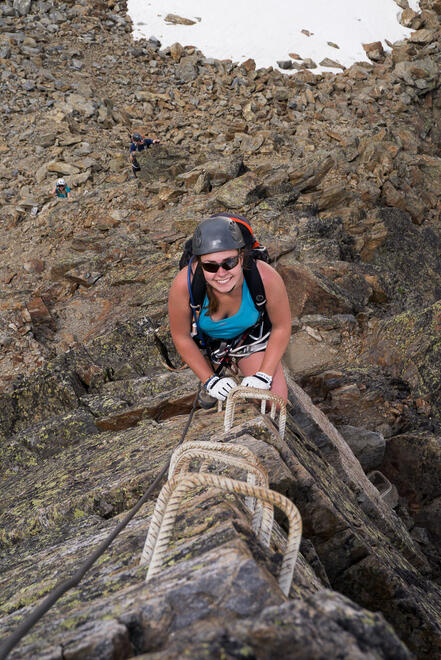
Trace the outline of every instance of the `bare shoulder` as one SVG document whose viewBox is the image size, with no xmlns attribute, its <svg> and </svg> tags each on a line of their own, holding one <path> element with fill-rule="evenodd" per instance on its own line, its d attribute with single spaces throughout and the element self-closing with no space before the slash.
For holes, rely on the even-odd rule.
<svg viewBox="0 0 441 660">
<path fill-rule="evenodd" d="M 170 290 L 171 294 L 183 296 L 184 294 L 188 296 L 187 271 L 187 267 L 186 267 L 179 271 L 172 283 Z"/>
<path fill-rule="evenodd" d="M 274 287 L 281 287 L 285 288 L 283 280 L 277 271 L 269 264 L 261 260 L 257 260 L 256 263 L 259 272 L 262 279 L 263 284 L 266 289 Z"/>
</svg>

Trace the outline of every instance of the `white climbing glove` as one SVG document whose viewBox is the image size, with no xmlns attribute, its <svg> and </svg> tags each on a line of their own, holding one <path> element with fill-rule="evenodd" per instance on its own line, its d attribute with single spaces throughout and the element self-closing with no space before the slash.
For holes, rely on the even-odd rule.
<svg viewBox="0 0 441 660">
<path fill-rule="evenodd" d="M 243 379 L 241 384 L 242 386 L 253 387 L 261 389 L 268 390 L 271 388 L 272 381 L 272 377 L 268 375 L 263 372 L 258 372 L 252 376 L 248 376 Z"/>
<path fill-rule="evenodd" d="M 233 389 L 237 384 L 233 378 L 227 377 L 220 378 L 214 375 L 207 380 L 204 385 L 205 389 L 209 395 L 223 402 L 232 388 Z"/>
</svg>

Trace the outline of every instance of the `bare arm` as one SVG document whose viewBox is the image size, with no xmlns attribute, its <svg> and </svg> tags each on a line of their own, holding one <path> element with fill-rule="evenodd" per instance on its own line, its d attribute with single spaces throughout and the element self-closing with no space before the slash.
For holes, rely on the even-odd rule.
<svg viewBox="0 0 441 660">
<path fill-rule="evenodd" d="M 189 295 L 187 283 L 187 268 L 184 268 L 176 277 L 171 286 L 169 296 L 168 306 L 171 335 L 176 348 L 182 359 L 192 370 L 204 384 L 214 372 L 190 335 L 191 329 L 192 316 L 191 309 L 189 305 Z"/>
<path fill-rule="evenodd" d="M 282 357 L 287 347 L 291 333 L 291 315 L 288 297 L 285 285 L 279 274 L 268 264 L 262 261 L 257 261 L 257 265 L 264 285 L 267 302 L 266 309 L 272 324 L 272 328 L 262 364 L 259 370 L 269 375 L 273 376 Z"/>
</svg>

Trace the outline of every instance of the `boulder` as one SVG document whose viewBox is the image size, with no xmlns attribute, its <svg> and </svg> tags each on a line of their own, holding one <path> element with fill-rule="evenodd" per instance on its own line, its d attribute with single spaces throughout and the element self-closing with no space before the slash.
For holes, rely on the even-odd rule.
<svg viewBox="0 0 441 660">
<path fill-rule="evenodd" d="M 423 202 L 410 190 L 405 192 L 396 189 L 390 181 L 386 181 L 383 186 L 382 191 L 382 200 L 386 206 L 397 208 L 402 210 L 408 212 L 415 224 L 419 225 L 423 223 L 427 216 L 427 209 Z"/>
<path fill-rule="evenodd" d="M 326 342 L 311 336 L 306 328 L 292 335 L 284 356 L 283 362 L 289 370 L 293 377 L 297 379 L 329 368 L 338 363 L 338 358 L 337 351 Z"/>
<path fill-rule="evenodd" d="M 384 462 L 381 469 L 397 487 L 401 496 L 406 497 L 411 507 L 417 509 L 428 504 L 435 499 L 441 497 L 441 439 L 437 436 L 427 433 L 408 433 L 395 436 L 387 440 Z"/>
<path fill-rule="evenodd" d="M 26 306 L 33 324 L 46 323 L 52 324 L 54 321 L 46 305 L 43 300 L 40 296 L 36 296 L 27 303 Z"/>
<path fill-rule="evenodd" d="M 369 59 L 374 62 L 380 62 L 384 61 L 385 53 L 381 41 L 363 44 L 362 45 L 364 50 Z"/>
<path fill-rule="evenodd" d="M 13 0 L 13 8 L 15 11 L 17 16 L 27 16 L 29 13 L 31 8 L 32 2 L 32 0 Z"/>
<path fill-rule="evenodd" d="M 439 70 L 432 58 L 427 57 L 413 61 L 399 61 L 394 68 L 394 73 L 397 80 L 402 80 L 408 85 L 412 87 L 417 95 L 423 94 L 437 87 L 439 83 Z"/>
<path fill-rule="evenodd" d="M 244 206 L 258 200 L 261 195 L 259 180 L 253 172 L 248 172 L 222 185 L 215 193 L 215 199 L 227 209 L 239 209 Z"/>
<path fill-rule="evenodd" d="M 231 180 L 239 176 L 243 168 L 243 156 L 232 156 L 214 160 L 209 160 L 203 164 L 203 168 L 210 178 L 210 182 L 213 187 L 218 187 Z"/>
<path fill-rule="evenodd" d="M 194 81 L 198 76 L 198 65 L 197 67 L 198 58 L 194 56 L 183 56 L 179 61 L 179 63 L 176 67 L 176 75 L 177 79 L 184 83 Z"/>
<path fill-rule="evenodd" d="M 437 30 L 429 29 L 420 29 L 413 32 L 410 36 L 409 40 L 413 43 L 424 45 L 431 43 L 437 39 Z"/>
<path fill-rule="evenodd" d="M 369 431 L 363 428 L 346 425 L 338 429 L 354 453 L 366 473 L 379 468 L 383 461 L 386 447 L 386 442 L 381 433 Z"/>
<path fill-rule="evenodd" d="M 337 61 L 326 57 L 321 62 L 320 60 L 319 65 L 326 68 L 337 68 L 342 70 L 346 70 L 344 69 L 347 68 Z"/>
<path fill-rule="evenodd" d="M 179 25 L 192 25 L 196 24 L 196 21 L 186 18 L 180 16 L 175 14 L 170 14 L 169 12 L 163 20 L 167 23 Z"/>
<path fill-rule="evenodd" d="M 72 164 L 66 162 L 58 161 L 52 161 L 46 165 L 46 170 L 50 172 L 54 172 L 57 174 L 68 175 L 72 175 L 79 174 L 80 170 Z"/>
<path fill-rule="evenodd" d="M 185 52 L 185 50 L 180 43 L 176 42 L 170 46 L 170 54 L 173 60 L 178 63 L 182 57 Z"/>
<path fill-rule="evenodd" d="M 188 169 L 190 158 L 189 154 L 184 148 L 174 148 L 168 145 L 156 144 L 136 155 L 141 168 L 138 174 L 139 178 L 147 182 L 151 182 L 164 177 L 168 179 L 173 179 L 179 174 Z"/>
<path fill-rule="evenodd" d="M 284 281 L 287 289 L 290 303 L 291 313 L 294 317 L 300 317 L 306 314 L 321 313 L 350 313 L 353 308 L 350 299 L 345 295 L 344 291 L 322 277 L 318 277 L 305 265 L 291 262 L 288 266 L 281 264 L 276 268 Z"/>
<path fill-rule="evenodd" d="M 66 101 L 67 108 L 71 112 L 75 110 L 86 118 L 90 118 L 95 114 L 96 110 L 96 106 L 94 102 L 89 98 L 84 97 L 81 94 L 73 93 L 68 95 Z"/>
</svg>

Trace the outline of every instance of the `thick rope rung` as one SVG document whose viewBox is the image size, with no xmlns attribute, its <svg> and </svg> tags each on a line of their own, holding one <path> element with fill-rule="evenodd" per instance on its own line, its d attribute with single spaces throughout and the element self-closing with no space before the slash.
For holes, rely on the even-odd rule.
<svg viewBox="0 0 441 660">
<path fill-rule="evenodd" d="M 268 487 L 268 478 L 267 473 L 251 450 L 243 445 L 209 442 L 191 441 L 177 448 L 171 457 L 169 472 L 169 480 L 176 476 L 182 468 L 187 466 L 192 458 L 207 458 L 240 468 L 246 471 L 249 482 L 253 485 L 257 477 L 259 486 Z M 163 488 L 160 493 L 152 516 L 143 550 L 141 555 L 140 564 L 143 565 L 149 562 L 155 547 L 161 523 L 171 495 L 170 480 Z M 270 542 L 274 515 L 272 506 L 266 502 L 262 508 L 262 503 L 255 509 L 255 498 L 246 497 L 245 502 L 250 511 L 254 512 L 252 528 L 265 546 L 269 546 Z"/>
<path fill-rule="evenodd" d="M 278 421 L 279 434 L 283 440 L 286 426 L 286 403 L 282 397 L 270 391 L 251 387 L 237 386 L 230 391 L 227 398 L 225 411 L 224 424 L 224 431 L 229 431 L 233 425 L 235 406 L 238 399 L 254 399 L 261 400 L 261 413 L 265 415 L 266 407 L 266 401 L 271 401 L 271 409 L 270 416 L 275 419 L 277 406 L 279 409 L 279 423 Z"/>
<path fill-rule="evenodd" d="M 253 452 L 246 446 L 237 444 L 206 441 L 190 441 L 181 445 L 173 452 L 170 463 L 169 474 L 169 479 L 174 470 L 174 466 L 179 460 L 181 455 L 194 448 L 221 452 L 225 454 L 232 454 L 247 460 L 254 465 L 259 465 L 259 461 Z"/>
<path fill-rule="evenodd" d="M 279 586 L 288 597 L 300 543 L 302 523 L 297 507 L 289 500 L 279 493 L 268 489 L 250 485 L 244 482 L 212 474 L 191 473 L 183 475 L 178 484 L 174 478 L 164 488 L 169 487 L 173 492 L 169 499 L 167 509 L 162 519 L 158 536 L 151 559 L 146 578 L 146 582 L 159 573 L 170 538 L 180 502 L 190 490 L 202 486 L 213 486 L 225 491 L 258 498 L 280 508 L 287 516 L 289 523 L 289 531 L 286 549 L 283 559 L 279 579 Z"/>
<path fill-rule="evenodd" d="M 206 450 L 203 445 L 208 443 L 200 443 L 201 447 L 189 449 L 185 452 L 181 452 L 178 461 L 174 463 L 174 469 L 170 473 L 170 479 L 177 473 L 188 472 L 189 465 L 192 458 L 209 459 L 223 463 L 243 470 L 247 472 L 247 482 L 252 485 L 256 485 L 267 488 L 269 484 L 267 472 L 258 462 L 254 455 L 250 452 L 254 459 L 255 465 L 251 464 L 247 459 L 239 458 L 233 455 L 235 449 L 239 445 L 223 445 L 219 443 L 220 448 L 232 447 L 233 451 L 226 453 L 219 451 Z M 265 546 L 269 546 L 270 542 L 273 520 L 273 506 L 265 502 L 262 507 L 261 501 L 256 508 L 255 498 L 246 498 L 246 505 L 253 513 L 256 509 L 256 514 L 253 518 L 253 530 Z"/>
<path fill-rule="evenodd" d="M 224 443 L 205 441 L 190 441 L 176 449 L 172 456 L 169 471 L 169 480 L 174 472 L 174 467 L 177 461 L 179 461 L 182 454 L 190 449 L 195 448 L 209 449 L 213 451 L 220 452 L 224 454 L 231 454 L 244 458 L 253 465 L 255 465 L 263 469 L 257 458 L 253 452 L 245 446 L 231 443 Z M 255 502 L 254 498 L 246 498 L 246 504 L 249 509 L 253 511 L 255 508 Z M 201 464 L 199 471 L 204 472 L 206 471 Z"/>
</svg>

